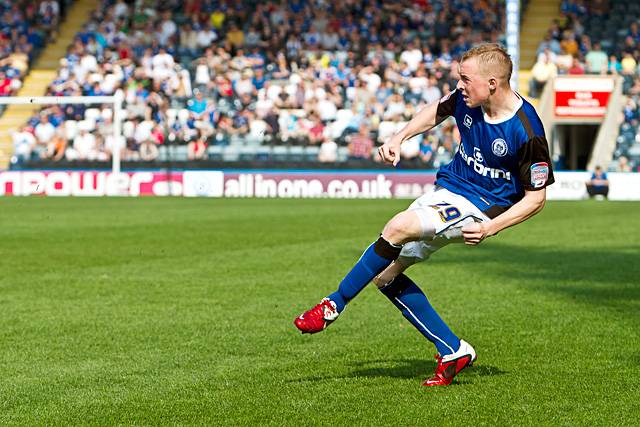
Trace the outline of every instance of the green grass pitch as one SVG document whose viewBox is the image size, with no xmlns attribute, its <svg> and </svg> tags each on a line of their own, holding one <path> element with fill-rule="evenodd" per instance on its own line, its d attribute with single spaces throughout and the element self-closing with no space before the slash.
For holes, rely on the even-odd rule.
<svg viewBox="0 0 640 427">
<path fill-rule="evenodd" d="M 373 286 L 364 290 L 329 329 L 318 335 L 302 336 L 293 328 L 292 319 L 331 291 L 393 214 L 405 208 L 411 201 L 393 200 L 124 199 L 34 198 L 0 198 L 0 425 L 157 424 L 258 425 L 538 425 L 639 425 L 640 404 L 640 203 L 550 202 L 540 215 L 483 243 L 480 247 L 450 246 L 408 271 L 456 333 L 474 345 L 478 353 L 477 365 L 463 372 L 450 388 L 426 389 L 419 384 L 434 371 L 433 348 Z"/>
</svg>

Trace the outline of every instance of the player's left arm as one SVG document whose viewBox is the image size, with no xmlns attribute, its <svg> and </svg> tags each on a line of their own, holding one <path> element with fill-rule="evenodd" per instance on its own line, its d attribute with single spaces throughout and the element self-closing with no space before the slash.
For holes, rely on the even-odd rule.
<svg viewBox="0 0 640 427">
<path fill-rule="evenodd" d="M 525 221 L 543 209 L 546 199 L 546 187 L 554 182 L 553 174 L 547 141 L 544 135 L 537 135 L 530 138 L 519 147 L 518 154 L 519 161 L 517 174 L 524 189 L 524 197 L 506 211 L 489 221 L 478 223 L 472 223 L 462 229 L 464 240 L 467 245 L 477 245 L 487 237 L 495 235 L 502 230 Z"/>
<path fill-rule="evenodd" d="M 462 229 L 465 244 L 470 245 L 477 245 L 482 242 L 485 238 L 495 235 L 500 231 L 507 228 L 520 223 L 530 218 L 542 210 L 545 204 L 546 198 L 546 188 L 533 191 L 525 191 L 524 197 L 505 212 L 499 215 L 490 221 L 473 223 L 466 226 Z"/>
</svg>

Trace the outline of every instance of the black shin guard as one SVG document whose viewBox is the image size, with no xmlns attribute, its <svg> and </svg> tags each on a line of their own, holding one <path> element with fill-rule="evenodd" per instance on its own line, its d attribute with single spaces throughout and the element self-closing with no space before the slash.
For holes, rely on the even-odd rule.
<svg viewBox="0 0 640 427">
<path fill-rule="evenodd" d="M 392 300 L 397 296 L 401 294 L 404 290 L 412 284 L 412 281 L 408 277 L 401 273 L 397 276 L 390 282 L 386 284 L 386 285 L 378 289 L 386 296 Z"/>
</svg>

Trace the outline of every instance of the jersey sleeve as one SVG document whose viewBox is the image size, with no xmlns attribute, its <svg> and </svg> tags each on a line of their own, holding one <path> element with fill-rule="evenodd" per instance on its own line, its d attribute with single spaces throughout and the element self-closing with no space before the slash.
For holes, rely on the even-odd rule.
<svg viewBox="0 0 640 427">
<path fill-rule="evenodd" d="M 450 116 L 454 116 L 456 111 L 457 104 L 459 93 L 457 89 L 454 90 L 440 99 L 437 109 L 436 118 L 437 125 Z"/>
<path fill-rule="evenodd" d="M 539 190 L 554 183 L 554 178 L 548 145 L 545 137 L 536 135 L 525 142 L 520 148 L 518 152 L 519 166 L 519 178 L 525 190 Z"/>
</svg>

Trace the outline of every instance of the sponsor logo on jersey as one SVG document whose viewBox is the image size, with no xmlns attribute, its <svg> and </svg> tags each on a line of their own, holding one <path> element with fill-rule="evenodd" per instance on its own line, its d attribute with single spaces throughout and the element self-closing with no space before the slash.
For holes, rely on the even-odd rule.
<svg viewBox="0 0 640 427">
<path fill-rule="evenodd" d="M 548 178 L 549 172 L 549 168 L 548 163 L 543 162 L 532 164 L 530 168 L 531 172 L 531 185 L 535 188 L 542 188 L 546 183 Z"/>
<path fill-rule="evenodd" d="M 511 173 L 507 171 L 495 168 L 488 167 L 483 164 L 483 159 L 479 161 L 476 157 L 476 153 L 482 155 L 479 151 L 474 151 L 474 156 L 471 156 L 466 153 L 464 149 L 464 146 L 461 142 L 458 152 L 466 164 L 471 167 L 474 171 L 480 175 L 496 179 L 500 178 L 505 179 L 508 181 L 511 181 Z"/>
<path fill-rule="evenodd" d="M 468 128 L 470 128 L 472 124 L 473 121 L 471 117 L 467 114 L 466 113 L 463 120 L 463 124 Z"/>
<path fill-rule="evenodd" d="M 483 163 L 484 161 L 484 159 L 481 151 L 478 147 L 474 147 L 474 158 L 476 162 Z"/>
<path fill-rule="evenodd" d="M 492 151 L 495 155 L 499 157 L 503 157 L 507 154 L 508 150 L 507 142 L 503 139 L 500 138 L 496 139 L 492 142 Z"/>
</svg>

